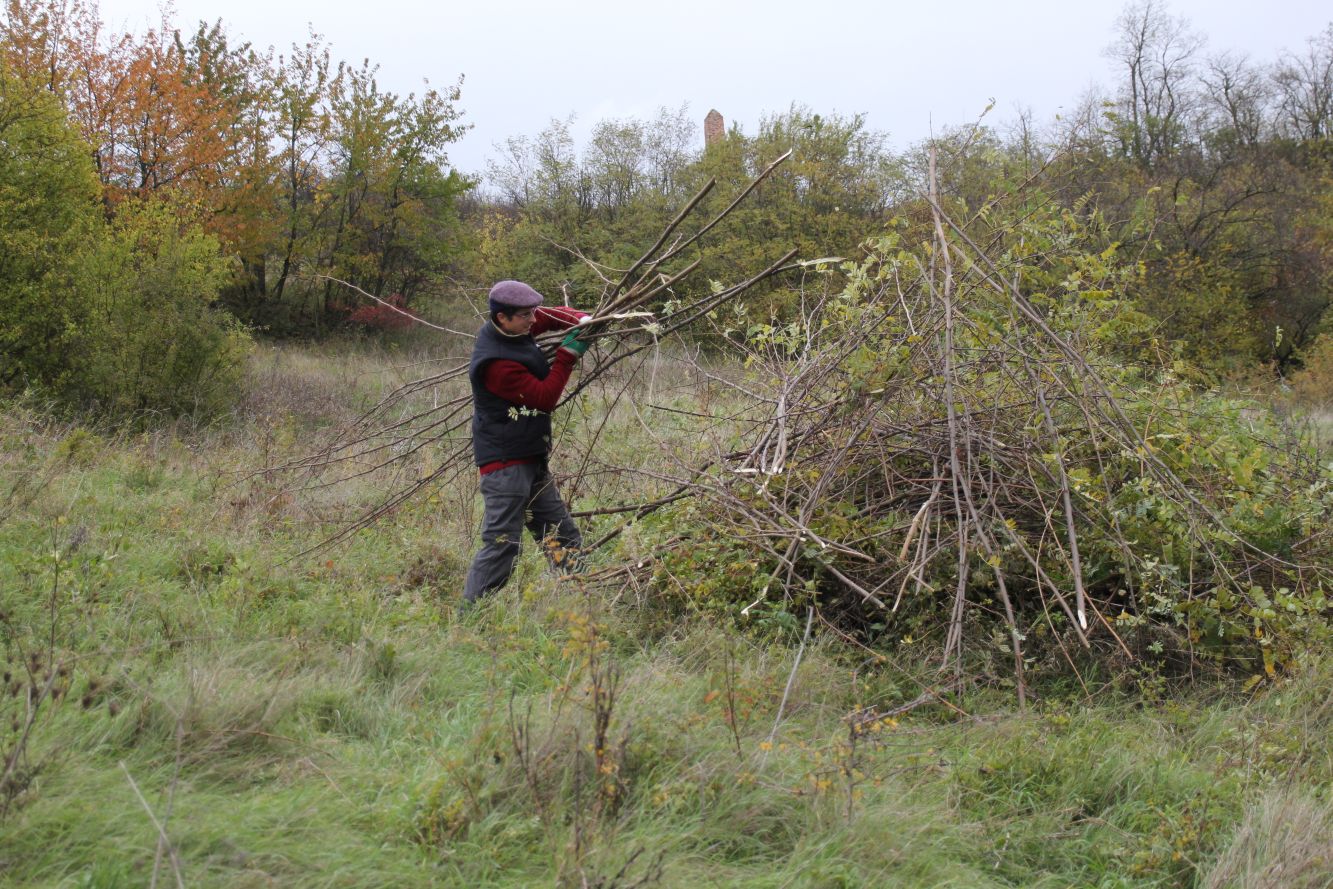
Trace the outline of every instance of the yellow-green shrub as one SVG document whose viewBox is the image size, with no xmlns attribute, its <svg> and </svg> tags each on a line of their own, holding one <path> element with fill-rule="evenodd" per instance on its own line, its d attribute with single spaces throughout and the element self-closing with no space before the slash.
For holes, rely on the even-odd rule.
<svg viewBox="0 0 1333 889">
<path fill-rule="evenodd" d="M 251 343 L 247 332 L 230 316 L 213 305 L 230 273 L 216 240 L 188 221 L 179 208 L 163 200 L 122 204 L 115 221 L 83 255 L 78 279 L 85 296 L 83 323 L 72 337 L 79 350 L 71 359 L 76 370 L 61 390 L 77 403 L 119 415 L 155 410 L 171 414 L 215 414 L 226 408 L 238 394 L 243 360 Z"/>
<path fill-rule="evenodd" d="M 104 220 L 90 153 L 53 96 L 0 70 L 0 387 L 15 391 L 31 388 L 58 395 L 69 404 L 119 416 L 144 412 L 214 414 L 227 407 L 238 392 L 241 360 L 248 347 L 249 335 L 233 320 L 213 306 L 230 273 L 217 242 L 192 220 L 193 212 L 166 199 L 122 202 L 112 223 Z"/>
</svg>

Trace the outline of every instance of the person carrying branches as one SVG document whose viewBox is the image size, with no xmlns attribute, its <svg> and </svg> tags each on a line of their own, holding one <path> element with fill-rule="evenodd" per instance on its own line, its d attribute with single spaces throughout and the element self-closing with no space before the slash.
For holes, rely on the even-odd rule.
<svg viewBox="0 0 1333 889">
<path fill-rule="evenodd" d="M 526 283 L 507 279 L 492 286 L 488 300 L 489 317 L 479 330 L 468 370 L 473 399 L 472 442 L 484 503 L 482 546 L 473 559 L 464 585 L 463 609 L 507 583 L 521 549 L 522 527 L 526 526 L 557 571 L 571 571 L 577 566 L 582 537 L 555 485 L 548 463 L 552 434 L 551 412 L 559 401 L 575 364 L 588 348 L 576 329 L 590 317 L 587 313 L 563 306 L 542 306 L 543 296 Z M 570 329 L 550 362 L 533 337 L 539 334 Z"/>
</svg>

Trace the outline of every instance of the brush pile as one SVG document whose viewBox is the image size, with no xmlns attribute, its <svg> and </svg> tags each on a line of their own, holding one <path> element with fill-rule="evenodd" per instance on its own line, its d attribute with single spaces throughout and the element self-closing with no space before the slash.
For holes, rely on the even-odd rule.
<svg viewBox="0 0 1333 889">
<path fill-rule="evenodd" d="M 894 641 L 936 640 L 941 667 L 962 674 L 968 652 L 1007 650 L 1021 699 L 1026 665 L 1056 661 L 1073 665 L 1083 651 L 1238 665 L 1271 675 L 1296 655 L 1328 615 L 1330 475 L 1310 450 L 1244 404 L 1189 389 L 1166 370 L 1127 360 L 1125 345 L 1145 322 L 1115 296 L 1117 276 L 1130 273 L 1110 255 L 1080 255 L 1070 214 L 1024 212 L 1001 224 L 997 207 L 958 225 L 933 194 L 921 201 L 918 220 L 879 240 L 865 264 L 846 264 L 847 288 L 807 299 L 800 319 L 757 327 L 738 346 L 751 373 L 734 384 L 740 401 L 754 406 L 742 420 L 742 448 L 712 455 L 711 468 L 678 481 L 693 496 L 641 522 L 630 534 L 633 561 L 599 575 L 605 583 L 630 583 L 696 608 L 798 623 L 809 605 L 842 632 Z M 986 231 L 985 250 L 969 233 Z"/>
</svg>

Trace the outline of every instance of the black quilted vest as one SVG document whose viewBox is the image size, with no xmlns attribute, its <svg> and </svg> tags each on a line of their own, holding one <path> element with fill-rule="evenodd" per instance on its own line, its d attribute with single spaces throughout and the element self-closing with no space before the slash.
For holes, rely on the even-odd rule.
<svg viewBox="0 0 1333 889">
<path fill-rule="evenodd" d="M 531 457 L 545 457 L 549 452 L 552 426 L 550 414 L 517 405 L 490 392 L 484 385 L 485 365 L 500 358 L 523 364 L 537 379 L 545 379 L 550 370 L 548 361 L 531 336 L 507 337 L 500 333 L 491 321 L 486 321 L 478 333 L 469 368 L 474 407 L 472 433 L 475 461 L 478 466 L 497 461 Z"/>
</svg>

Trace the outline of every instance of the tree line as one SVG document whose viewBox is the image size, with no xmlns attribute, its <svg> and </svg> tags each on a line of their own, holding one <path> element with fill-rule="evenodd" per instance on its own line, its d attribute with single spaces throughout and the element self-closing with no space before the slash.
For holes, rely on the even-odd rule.
<svg viewBox="0 0 1333 889">
<path fill-rule="evenodd" d="M 182 31 L 167 18 L 142 34 L 112 33 L 84 0 L 6 0 L 0 26 L 1 237 L 25 247 L 0 262 L 0 330 L 7 345 L 0 381 L 9 388 L 44 385 L 89 404 L 164 408 L 154 386 L 87 382 L 97 376 L 134 374 L 154 363 L 108 335 L 144 309 L 149 288 L 211 343 L 187 362 L 202 376 L 233 364 L 248 335 L 318 337 L 387 316 L 355 312 L 358 297 L 340 282 L 419 311 L 477 293 L 495 278 L 521 277 L 546 292 L 588 301 L 615 270 L 627 267 L 708 179 L 718 181 L 703 209 L 721 209 L 763 166 L 790 149 L 793 156 L 720 226 L 698 242 L 699 285 L 740 279 L 794 247 L 803 258 L 862 257 L 868 240 L 920 214 L 928 152 L 936 154 L 943 196 L 954 219 L 981 219 L 998 195 L 1019 196 L 1032 213 L 1077 216 L 1085 252 L 1117 267 L 1116 285 L 1152 324 L 1140 347 L 1210 372 L 1297 367 L 1315 356 L 1333 285 L 1333 179 L 1328 145 L 1333 119 L 1333 25 L 1272 61 L 1208 51 L 1203 37 L 1155 0 L 1126 7 L 1106 48 L 1118 78 L 1058 120 L 979 121 L 899 151 L 861 115 L 825 113 L 796 105 L 765 117 L 753 135 L 733 128 L 705 149 L 690 108 L 662 109 L 654 118 L 598 121 L 580 145 L 567 118 L 498 146 L 484 177 L 474 181 L 451 167 L 447 150 L 464 135 L 461 83 L 402 96 L 380 86 L 374 64 L 336 61 L 327 42 L 313 31 L 281 53 L 235 40 L 218 21 Z M 809 282 L 790 277 L 761 288 L 734 321 L 739 328 L 788 318 Z M 80 354 L 118 354 L 101 371 L 42 353 L 56 331 Z M 125 255 L 93 261 L 84 254 L 114 242 Z M 1034 253 L 1031 286 L 1060 287 L 1040 275 L 1041 255 Z M 166 398 L 171 411 L 202 399 Z"/>
<path fill-rule="evenodd" d="M 403 96 L 381 88 L 372 63 L 334 62 L 328 44 L 314 32 L 282 54 L 233 41 L 220 22 L 183 32 L 166 19 L 142 35 L 109 33 L 93 5 L 79 0 L 7 0 L 0 40 L 7 75 L 58 97 L 90 151 L 103 202 L 111 216 L 124 201 L 165 198 L 199 208 L 203 230 L 217 238 L 236 269 L 220 298 L 244 322 L 286 332 L 320 333 L 334 317 L 332 284 L 302 276 L 313 271 L 366 285 L 373 292 L 418 293 L 455 258 L 463 243 L 454 202 L 472 183 L 447 167 L 446 147 L 461 137 L 458 85 Z"/>
</svg>

